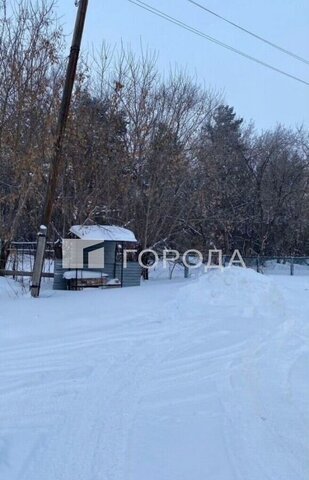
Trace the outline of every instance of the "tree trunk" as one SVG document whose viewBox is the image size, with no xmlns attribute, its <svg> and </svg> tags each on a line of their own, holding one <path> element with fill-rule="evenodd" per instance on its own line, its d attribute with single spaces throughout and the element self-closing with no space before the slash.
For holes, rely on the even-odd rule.
<svg viewBox="0 0 309 480">
<path fill-rule="evenodd" d="M 0 255 L 0 276 L 4 276 L 4 273 L 1 272 L 4 270 L 5 270 L 7 259 L 8 261 L 9 251 L 9 242 L 5 241 L 4 240 L 1 244 Z"/>
</svg>

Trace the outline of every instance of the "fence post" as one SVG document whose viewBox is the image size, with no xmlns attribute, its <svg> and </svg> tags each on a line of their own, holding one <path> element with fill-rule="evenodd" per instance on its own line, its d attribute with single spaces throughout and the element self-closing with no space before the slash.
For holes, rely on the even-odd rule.
<svg viewBox="0 0 309 480">
<path fill-rule="evenodd" d="M 184 268 L 184 278 L 189 278 L 189 269 L 186 265 Z"/>
<path fill-rule="evenodd" d="M 44 256 L 46 243 L 47 227 L 42 225 L 38 233 L 37 244 L 37 249 L 32 277 L 31 292 L 32 297 L 38 297 L 40 292 L 41 280 L 42 273 L 43 269 Z"/>
<path fill-rule="evenodd" d="M 290 269 L 290 273 L 293 277 L 294 273 L 294 257 L 291 258 Z"/>
</svg>

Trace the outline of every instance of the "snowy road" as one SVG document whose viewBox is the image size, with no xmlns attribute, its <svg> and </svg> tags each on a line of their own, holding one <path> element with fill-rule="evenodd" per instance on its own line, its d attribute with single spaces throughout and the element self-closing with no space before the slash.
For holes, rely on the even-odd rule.
<svg viewBox="0 0 309 480">
<path fill-rule="evenodd" d="M 306 277 L 265 277 L 248 270 L 230 269 L 223 273 L 213 272 L 196 281 L 153 281 L 139 288 L 108 291 L 47 292 L 38 300 L 15 294 L 2 278 L 0 288 L 0 479 L 10 480 L 305 480 L 309 474 L 307 441 L 309 436 L 309 345 L 308 341 L 309 281 Z"/>
</svg>

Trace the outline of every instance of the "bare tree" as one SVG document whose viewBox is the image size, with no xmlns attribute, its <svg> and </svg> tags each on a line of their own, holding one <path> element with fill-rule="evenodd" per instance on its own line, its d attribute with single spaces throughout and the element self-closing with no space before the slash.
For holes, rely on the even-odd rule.
<svg viewBox="0 0 309 480">
<path fill-rule="evenodd" d="M 0 43 L 0 170 L 0 238 L 4 241 L 1 254 L 2 268 L 5 262 L 7 244 L 21 231 L 23 226 L 31 220 L 31 211 L 35 209 L 39 200 L 39 187 L 44 174 L 44 162 L 49 154 L 50 138 L 57 87 L 57 76 L 53 67 L 57 68 L 62 44 L 62 33 L 54 14 L 54 1 L 26 2 L 13 2 L 9 7 L 6 0 L 2 0 L 0 8 L 1 14 Z M 24 218 L 27 209 L 27 220 Z"/>
</svg>

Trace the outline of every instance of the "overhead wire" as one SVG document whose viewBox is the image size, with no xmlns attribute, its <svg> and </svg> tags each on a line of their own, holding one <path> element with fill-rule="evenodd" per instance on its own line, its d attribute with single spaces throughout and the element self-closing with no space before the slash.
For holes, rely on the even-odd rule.
<svg viewBox="0 0 309 480">
<path fill-rule="evenodd" d="M 161 11 L 142 1 L 138 0 L 127 0 L 131 3 L 143 9 L 176 25 L 190 32 L 224 48 L 265 67 L 294 80 L 303 84 L 309 86 L 309 82 L 291 74 L 274 66 L 263 61 L 244 52 L 233 47 L 193 27 Z"/>
<path fill-rule="evenodd" d="M 232 21 L 226 18 L 194 0 L 188 0 L 188 2 L 205 11 L 218 18 L 240 30 L 257 39 L 286 54 L 308 65 L 309 65 L 309 60 L 308 60 L 289 50 L 284 48 L 277 44 L 251 31 Z"/>
</svg>

